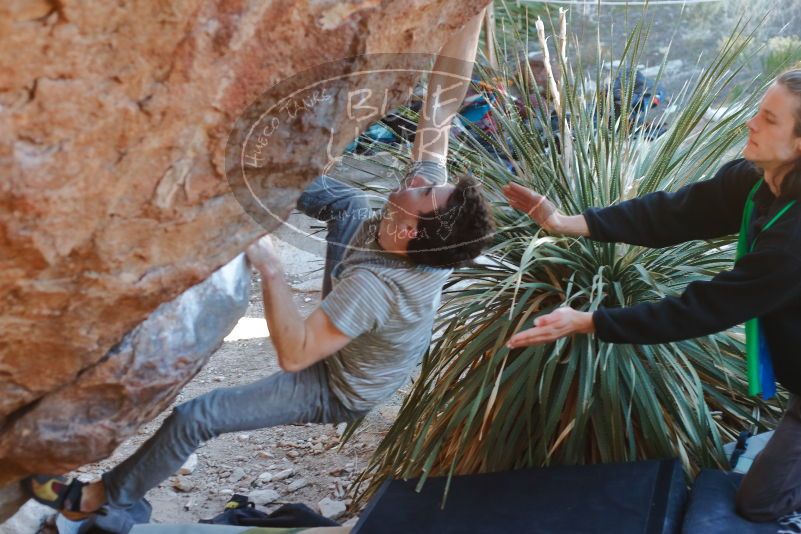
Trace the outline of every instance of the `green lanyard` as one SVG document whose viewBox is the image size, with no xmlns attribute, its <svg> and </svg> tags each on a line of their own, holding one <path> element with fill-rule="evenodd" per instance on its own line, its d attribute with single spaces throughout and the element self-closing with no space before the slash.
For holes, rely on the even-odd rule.
<svg viewBox="0 0 801 534">
<path fill-rule="evenodd" d="M 752 318 L 745 323 L 746 340 L 746 350 L 748 373 L 749 395 L 755 396 L 763 391 L 760 382 L 759 359 L 759 331 L 758 318 Z M 740 259 L 747 253 L 753 251 L 758 235 L 755 235 L 749 246 L 748 239 L 748 231 L 750 227 L 755 206 L 753 198 L 763 181 L 759 180 L 752 189 L 747 198 L 743 213 L 737 248 L 736 259 Z M 771 227 L 796 201 L 792 200 L 773 217 L 760 231 L 764 231 Z"/>
<path fill-rule="evenodd" d="M 755 194 L 763 182 L 760 180 L 755 185 L 750 192 L 747 198 L 743 214 L 738 242 L 737 253 L 738 261 L 745 253 L 753 251 L 758 235 L 754 237 L 752 243 L 748 247 L 747 238 L 747 233 L 750 226 L 755 205 L 753 201 Z M 767 230 L 788 210 L 795 204 L 796 200 L 792 200 L 783 208 L 763 227 L 761 231 Z"/>
</svg>

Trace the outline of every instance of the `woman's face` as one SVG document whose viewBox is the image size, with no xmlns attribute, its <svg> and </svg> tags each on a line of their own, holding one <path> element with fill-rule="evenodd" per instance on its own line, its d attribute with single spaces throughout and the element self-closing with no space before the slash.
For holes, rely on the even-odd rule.
<svg viewBox="0 0 801 534">
<path fill-rule="evenodd" d="M 761 103 L 757 114 L 746 123 L 749 130 L 748 141 L 743 152 L 744 157 L 764 169 L 779 169 L 792 163 L 801 158 L 801 138 L 795 134 L 795 124 L 798 108 L 801 104 L 801 99 L 789 91 L 782 85 L 774 83 L 767 91 Z"/>
</svg>

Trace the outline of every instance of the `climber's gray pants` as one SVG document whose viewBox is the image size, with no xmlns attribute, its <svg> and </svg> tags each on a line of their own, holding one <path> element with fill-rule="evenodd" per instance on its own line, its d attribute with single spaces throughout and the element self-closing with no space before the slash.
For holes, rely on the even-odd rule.
<svg viewBox="0 0 801 534">
<path fill-rule="evenodd" d="M 249 431 L 291 423 L 331 423 L 348 422 L 363 416 L 365 412 L 351 412 L 342 405 L 329 389 L 324 362 L 296 373 L 279 372 L 245 386 L 217 389 L 177 406 L 155 434 L 130 457 L 103 476 L 108 503 L 116 507 L 127 508 L 143 497 L 145 493 L 176 472 L 191 454 L 202 442 L 224 433 L 242 431 Z"/>
</svg>

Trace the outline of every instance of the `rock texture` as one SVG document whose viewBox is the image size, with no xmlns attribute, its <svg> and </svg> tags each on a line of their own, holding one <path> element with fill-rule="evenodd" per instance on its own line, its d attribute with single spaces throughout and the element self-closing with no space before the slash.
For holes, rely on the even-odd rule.
<svg viewBox="0 0 801 534">
<path fill-rule="evenodd" d="M 165 407 L 201 362 L 151 362 L 155 365 L 187 366 L 168 381 L 137 384 L 138 393 L 99 376 L 113 376 L 112 348 L 155 310 L 227 263 L 253 239 L 278 224 L 276 220 L 256 224 L 235 199 L 226 180 L 225 145 L 236 118 L 267 88 L 323 62 L 355 58 L 335 65 L 334 69 L 358 68 L 360 54 L 403 52 L 432 53 L 488 0 L 307 0 L 227 0 L 166 2 L 147 0 L 129 3 L 58 0 L 11 0 L 0 4 L 0 380 L 0 489 L 31 470 L 68 469 L 107 454 L 139 424 Z M 351 121 L 343 112 L 343 99 L 336 96 L 319 120 L 288 125 L 290 132 L 267 150 L 262 169 L 277 191 L 265 200 L 276 212 L 285 213 L 305 183 L 318 174 L 327 162 L 322 146 L 336 152 L 350 140 L 344 134 L 332 137 L 330 127 L 346 133 Z M 419 74 L 372 78 L 374 90 L 390 89 L 387 105 L 397 105 Z M 142 402 L 127 412 L 119 407 L 138 395 Z M 83 449 L 62 452 L 67 439 L 78 441 Z M 115 435 L 103 437 L 96 427 L 108 424 Z M 64 421 L 79 412 L 85 418 L 72 425 Z M 71 398 L 68 410 L 59 400 Z"/>
<path fill-rule="evenodd" d="M 22 506 L 12 518 L 0 526 L 0 534 L 17 534 L 38 533 L 45 522 L 49 517 L 55 514 L 54 510 L 33 500 L 30 500 Z"/>
<path fill-rule="evenodd" d="M 70 385 L 48 394 L 8 426 L 0 437 L 0 476 L 6 478 L 31 472 L 58 473 L 67 471 L 90 455 L 96 455 L 101 451 L 111 452 L 143 423 L 155 417 L 199 370 L 247 308 L 250 279 L 250 269 L 243 253 L 201 283 L 191 288 L 172 301 L 161 305 L 143 322 L 127 335 L 99 362 L 85 371 Z"/>
</svg>

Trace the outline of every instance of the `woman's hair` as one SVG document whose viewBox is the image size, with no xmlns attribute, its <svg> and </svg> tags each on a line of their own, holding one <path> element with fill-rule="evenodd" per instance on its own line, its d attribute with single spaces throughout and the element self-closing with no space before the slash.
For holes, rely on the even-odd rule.
<svg viewBox="0 0 801 534">
<path fill-rule="evenodd" d="M 795 124 L 793 134 L 798 137 L 801 137 L 801 68 L 794 68 L 786 71 L 777 77 L 776 83 L 781 85 L 796 97 L 796 105 L 794 117 Z M 801 158 L 799 158 L 782 182 L 781 190 L 781 194 L 801 198 Z"/>
</svg>

